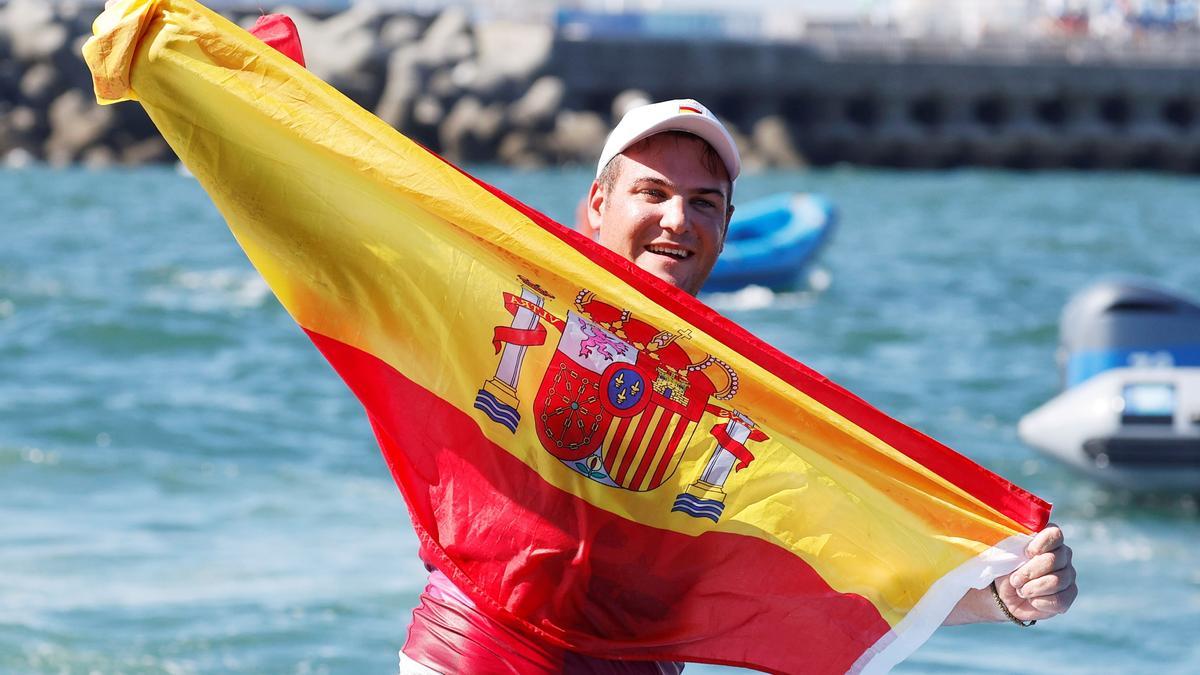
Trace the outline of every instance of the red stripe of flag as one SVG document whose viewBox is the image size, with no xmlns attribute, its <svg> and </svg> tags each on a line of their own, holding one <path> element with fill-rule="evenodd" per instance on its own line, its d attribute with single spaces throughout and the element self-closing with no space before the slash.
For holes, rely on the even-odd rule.
<svg viewBox="0 0 1200 675">
<path fill-rule="evenodd" d="M 713 532 L 694 537 L 624 519 L 554 487 L 535 471 L 484 435 L 474 417 L 423 389 L 372 355 L 310 331 L 309 336 L 364 404 L 374 426 L 386 460 L 403 495 L 429 561 L 443 571 L 489 615 L 519 631 L 573 651 L 613 658 L 695 661 L 784 672 L 844 672 L 890 628 L 872 604 L 861 596 L 836 592 L 802 559 L 776 545 L 754 537 Z M 737 661 L 719 655 L 743 654 Z"/>
<path fill-rule="evenodd" d="M 282 14 L 261 15 L 249 32 L 270 46 L 302 66 L 306 66 L 301 41 L 295 25 L 291 18 Z"/>
</svg>

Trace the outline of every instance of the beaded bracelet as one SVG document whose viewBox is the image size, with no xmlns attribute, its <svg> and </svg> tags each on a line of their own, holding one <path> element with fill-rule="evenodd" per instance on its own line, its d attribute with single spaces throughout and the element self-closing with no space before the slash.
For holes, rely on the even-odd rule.
<svg viewBox="0 0 1200 675">
<path fill-rule="evenodd" d="M 1032 627 L 1037 623 L 1037 619 L 1026 622 L 1021 620 L 1014 616 L 1010 610 L 1000 597 L 994 579 L 990 586 L 993 598 L 1005 617 L 1010 621 L 1024 628 Z"/>
</svg>

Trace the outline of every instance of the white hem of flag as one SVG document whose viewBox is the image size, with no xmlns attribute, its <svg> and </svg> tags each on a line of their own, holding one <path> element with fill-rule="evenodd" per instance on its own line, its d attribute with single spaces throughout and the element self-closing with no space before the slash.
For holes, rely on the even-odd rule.
<svg viewBox="0 0 1200 675">
<path fill-rule="evenodd" d="M 403 651 L 399 651 L 399 671 L 400 675 L 441 675 L 443 674 L 418 662 L 407 656 Z"/>
<path fill-rule="evenodd" d="M 1015 570 L 1025 560 L 1024 551 L 1032 537 L 1028 535 L 1016 535 L 1006 539 L 955 569 L 935 582 L 903 619 L 860 656 L 848 672 L 867 675 L 887 672 L 918 649 L 943 622 L 958 602 L 970 588 L 980 589 L 989 585 L 992 580 Z"/>
</svg>

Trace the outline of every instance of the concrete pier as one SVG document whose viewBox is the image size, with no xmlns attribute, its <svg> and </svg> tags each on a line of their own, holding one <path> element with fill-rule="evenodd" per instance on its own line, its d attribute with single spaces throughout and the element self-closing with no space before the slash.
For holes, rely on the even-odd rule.
<svg viewBox="0 0 1200 675">
<path fill-rule="evenodd" d="M 584 42 L 558 41 L 550 69 L 567 84 L 569 97 L 597 108 L 625 87 L 638 88 L 657 98 L 692 95 L 703 100 L 748 135 L 764 120 L 781 119 L 798 152 L 815 164 L 842 162 L 907 167 L 975 165 L 1015 167 L 1143 168 L 1200 172 L 1200 72 L 1193 58 L 1178 61 L 1179 54 L 1144 53 L 1116 60 L 1097 55 L 1080 63 L 1071 49 L 965 51 L 953 48 L 900 51 L 886 47 L 839 54 L 835 45 L 801 44 Z"/>
<path fill-rule="evenodd" d="M 848 32 L 807 31 L 801 40 L 759 41 L 668 36 L 651 40 L 607 35 L 580 39 L 551 20 L 482 19 L 453 6 L 434 16 L 395 14 L 360 6 L 334 14 L 292 13 L 300 29 L 311 70 L 403 132 L 457 162 L 500 162 L 524 166 L 595 161 L 608 129 L 628 105 L 639 100 L 690 96 L 700 99 L 732 125 L 749 168 L 847 163 L 904 167 L 996 166 L 1018 168 L 1131 168 L 1200 173 L 1200 38 L 1189 33 L 1116 46 L 1099 40 L 1035 41 L 990 38 L 971 45 L 862 27 Z M 96 108 L 79 50 L 97 7 L 13 0 L 0 8 L 0 159 L 11 165 L 34 160 L 99 165 L 174 159 L 137 105 Z M 258 15 L 257 8 L 228 15 L 245 27 Z"/>
</svg>

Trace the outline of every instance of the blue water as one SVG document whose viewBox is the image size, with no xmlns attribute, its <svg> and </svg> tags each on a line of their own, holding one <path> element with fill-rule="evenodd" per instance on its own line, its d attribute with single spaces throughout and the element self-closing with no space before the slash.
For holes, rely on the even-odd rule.
<svg viewBox="0 0 1200 675">
<path fill-rule="evenodd" d="M 260 282 L 196 183 L 168 169 L 93 172 L 34 169 L 0 174 L 0 673 L 390 673 L 423 578 L 407 516 L 356 402 Z M 1194 178 L 1132 174 L 904 173 L 839 169 L 806 173 L 767 173 L 739 180 L 738 201 L 794 187 L 827 193 L 844 217 L 809 291 L 784 295 L 754 291 L 706 298 L 719 310 L 888 411 L 1056 503 L 1055 515 L 1075 549 L 1082 593 L 1072 613 L 1027 631 L 1004 624 L 944 629 L 900 668 L 906 672 L 1200 672 L 1200 520 L 1194 498 L 1139 498 L 1098 488 L 1018 443 L 1015 422 L 1055 392 L 1054 352 L 1058 312 L 1070 293 L 1105 273 L 1136 273 L 1182 289 L 1200 290 L 1198 184 Z M 481 168 L 480 175 L 560 219 L 569 216 L 589 177 L 580 171 L 523 173 Z M 688 672 L 715 674 L 729 670 L 695 665 Z"/>
</svg>

